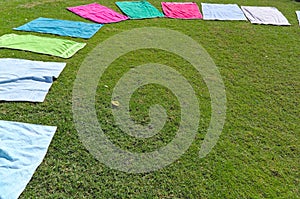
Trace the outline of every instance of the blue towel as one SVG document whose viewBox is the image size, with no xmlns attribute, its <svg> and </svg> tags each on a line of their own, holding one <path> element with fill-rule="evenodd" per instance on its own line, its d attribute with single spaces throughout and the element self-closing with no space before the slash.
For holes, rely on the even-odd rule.
<svg viewBox="0 0 300 199">
<path fill-rule="evenodd" d="M 66 20 L 61 20 L 46 18 L 38 18 L 26 24 L 14 29 L 15 30 L 34 32 L 44 33 L 57 34 L 55 35 L 83 38 L 87 39 L 92 37 L 103 25 L 102 24 L 90 23 L 79 22 Z"/>
<path fill-rule="evenodd" d="M 243 11 L 241 10 L 237 4 L 215 4 L 205 3 L 201 3 L 202 8 L 203 18 L 205 20 L 247 20 L 247 19 L 244 15 Z"/>
<path fill-rule="evenodd" d="M 296 11 L 296 13 L 299 24 L 300 26 L 300 11 Z"/>
<path fill-rule="evenodd" d="M 17 199 L 29 182 L 38 166 L 40 165 L 44 158 L 50 143 L 56 131 L 56 127 L 29 124 L 4 121 L 0 121 L 0 199 Z"/>
<path fill-rule="evenodd" d="M 20 59 L 4 58 L 0 58 L 0 100 L 5 101 L 24 101 L 39 102 L 43 102 L 53 82 L 53 78 L 57 78 L 62 71 L 66 65 L 66 63 L 49 62 L 33 61 Z"/>
</svg>

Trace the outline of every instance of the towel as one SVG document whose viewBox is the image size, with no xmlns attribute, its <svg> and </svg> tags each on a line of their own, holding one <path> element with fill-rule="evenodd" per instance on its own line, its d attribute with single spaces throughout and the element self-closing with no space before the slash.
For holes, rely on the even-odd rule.
<svg viewBox="0 0 300 199">
<path fill-rule="evenodd" d="M 300 11 L 296 11 L 296 13 L 299 24 L 300 26 Z"/>
<path fill-rule="evenodd" d="M 58 78 L 58 77 L 66 65 L 66 63 L 49 62 L 33 61 L 20 59 L 4 58 L 0 58 L 0 100 L 5 101 L 22 101 L 39 102 L 43 102 L 53 82 L 53 78 Z"/>
<path fill-rule="evenodd" d="M 103 26 L 102 24 L 98 24 L 79 22 L 75 21 L 63 20 L 44 18 L 41 17 L 14 29 L 15 30 L 34 32 L 45 33 L 53 34 L 62 36 L 66 36 L 82 38 L 86 39 L 90 38 Z"/>
<path fill-rule="evenodd" d="M 266 7 L 246 6 L 241 6 L 242 9 L 247 18 L 249 19 L 251 23 L 256 24 L 276 25 L 290 25 L 290 24 L 283 14 L 276 8 L 274 7 Z"/>
<path fill-rule="evenodd" d="M 0 48 L 5 48 L 22 50 L 45 54 L 56 56 L 64 58 L 69 58 L 73 56 L 76 52 L 83 48 L 86 44 L 84 43 L 80 43 L 69 40 L 53 38 L 42 37 L 31 35 L 30 35 L 7 34 L 0 37 Z"/>
<path fill-rule="evenodd" d="M 23 191 L 29 182 L 38 166 L 41 164 L 45 156 L 51 141 L 56 131 L 56 127 L 36 125 L 23 123 L 4 121 L 0 121 L 0 199 L 17 199 Z"/>
<path fill-rule="evenodd" d="M 131 19 L 142 19 L 149 18 L 164 17 L 163 13 L 161 12 L 147 1 L 123 1 L 119 2 L 116 2 L 116 4 L 121 10 L 124 13 Z"/>
<path fill-rule="evenodd" d="M 95 3 L 91 3 L 93 4 L 84 5 L 73 7 L 66 8 L 70 11 L 86 19 L 88 19 L 95 22 L 103 24 L 109 23 L 113 23 L 123 21 L 128 19 L 128 17 L 118 13 L 113 10 L 106 7 L 102 5 Z"/>
<path fill-rule="evenodd" d="M 162 2 L 162 8 L 165 15 L 170 18 L 187 19 L 202 19 L 202 16 L 200 12 L 199 8 L 197 4 L 192 2 L 185 2 L 181 3 L 173 2 Z"/>
<path fill-rule="evenodd" d="M 205 3 L 201 3 L 202 7 L 203 19 L 206 20 L 247 20 L 242 11 L 237 4 L 215 4 Z"/>
</svg>

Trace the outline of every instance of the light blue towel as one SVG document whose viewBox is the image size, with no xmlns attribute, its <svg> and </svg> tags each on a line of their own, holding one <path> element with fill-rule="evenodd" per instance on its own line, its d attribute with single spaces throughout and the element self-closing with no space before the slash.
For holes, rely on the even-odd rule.
<svg viewBox="0 0 300 199">
<path fill-rule="evenodd" d="M 296 13 L 299 24 L 300 26 L 300 11 L 296 11 Z"/>
<path fill-rule="evenodd" d="M 14 29 L 15 30 L 34 32 L 44 33 L 57 34 L 55 35 L 83 38 L 87 39 L 92 37 L 103 25 L 102 24 L 88 23 L 73 21 L 65 20 L 61 20 L 46 18 L 38 18 L 26 24 Z"/>
<path fill-rule="evenodd" d="M 205 3 L 201 3 L 202 7 L 203 19 L 206 20 L 247 20 L 247 19 L 244 15 L 242 10 L 241 10 L 237 4 L 215 4 Z"/>
<path fill-rule="evenodd" d="M 0 58 L 0 100 L 5 101 L 24 101 L 39 102 L 43 102 L 53 82 L 53 78 L 57 78 L 60 74 L 66 65 L 66 63 L 49 62 L 33 61 L 20 59 L 4 58 Z"/>
<path fill-rule="evenodd" d="M 0 199 L 17 199 L 29 182 L 38 166 L 40 165 L 44 158 L 50 143 L 56 131 L 56 127 L 29 124 L 4 121 L 0 121 Z"/>
</svg>

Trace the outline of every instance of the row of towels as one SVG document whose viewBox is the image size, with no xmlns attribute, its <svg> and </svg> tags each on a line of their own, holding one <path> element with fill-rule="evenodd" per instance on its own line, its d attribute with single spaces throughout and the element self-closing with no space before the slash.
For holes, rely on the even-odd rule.
<svg viewBox="0 0 300 199">
<path fill-rule="evenodd" d="M 161 2 L 163 13 L 160 11 L 147 1 L 121 1 L 115 3 L 126 16 L 124 16 L 106 7 L 96 3 L 68 8 L 68 10 L 82 17 L 98 23 L 112 23 L 122 21 L 129 19 L 143 19 L 148 18 L 163 17 L 183 19 L 194 19 L 215 20 L 247 20 L 246 17 L 250 20 L 251 23 L 281 25 L 290 25 L 284 16 L 277 8 L 273 7 L 243 6 L 240 7 L 236 4 L 223 4 L 201 3 L 203 17 L 197 4 L 193 2 Z"/>
<path fill-rule="evenodd" d="M 68 10 L 82 17 L 98 23 L 112 23 L 122 21 L 129 19 L 141 19 L 161 17 L 184 19 L 194 19 L 215 20 L 245 20 L 249 19 L 251 23 L 261 24 L 284 25 L 290 25 L 284 16 L 277 8 L 273 7 L 243 6 L 240 7 L 236 4 L 223 4 L 201 3 L 203 17 L 197 4 L 193 2 L 161 2 L 163 13 L 160 11 L 147 1 L 122 1 L 115 3 L 126 16 L 120 14 L 102 5 L 96 3 L 67 8 Z"/>
<path fill-rule="evenodd" d="M 216 20 L 238 20 L 247 21 L 247 17 L 251 23 L 258 24 L 285 25 L 291 25 L 282 13 L 277 8 L 271 7 L 241 6 L 241 8 L 236 4 L 218 4 L 202 3 L 203 18 L 197 4 L 192 2 L 179 3 L 169 2 L 161 2 L 164 14 L 147 1 L 134 1 L 132 2 L 116 2 L 116 4 L 126 16 L 102 5 L 96 3 L 66 8 L 70 11 L 82 17 L 98 23 L 98 24 L 80 22 L 45 18 L 38 18 L 13 30 L 55 34 L 62 36 L 76 37 L 80 38 L 89 39 L 106 23 L 113 23 L 123 21 L 129 19 L 141 19 L 159 17 L 164 17 L 184 19 L 195 19 Z M 23 50 L 55 56 L 63 58 L 70 58 L 87 44 L 64 39 L 39 37 L 40 36 L 27 35 L 7 34 L 0 37 L 0 48 L 6 48 Z M 300 19 L 300 12 L 296 11 L 298 19 Z"/>
</svg>

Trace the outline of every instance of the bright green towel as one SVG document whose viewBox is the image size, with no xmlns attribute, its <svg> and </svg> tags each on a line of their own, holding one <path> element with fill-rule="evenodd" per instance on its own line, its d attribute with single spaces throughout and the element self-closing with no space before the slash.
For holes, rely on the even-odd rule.
<svg viewBox="0 0 300 199">
<path fill-rule="evenodd" d="M 116 2 L 116 4 L 122 11 L 124 13 L 131 19 L 140 19 L 149 18 L 164 17 L 164 14 L 161 12 L 151 4 L 149 2 L 145 1 L 123 1 L 119 2 Z"/>
<path fill-rule="evenodd" d="M 83 48 L 86 44 L 84 43 L 80 43 L 69 40 L 52 38 L 35 36 L 33 35 L 23 35 L 11 34 L 7 34 L 0 37 L 0 48 L 5 48 L 22 50 L 45 54 L 56 56 L 64 58 L 69 58 L 73 56 L 76 52 Z"/>
</svg>

